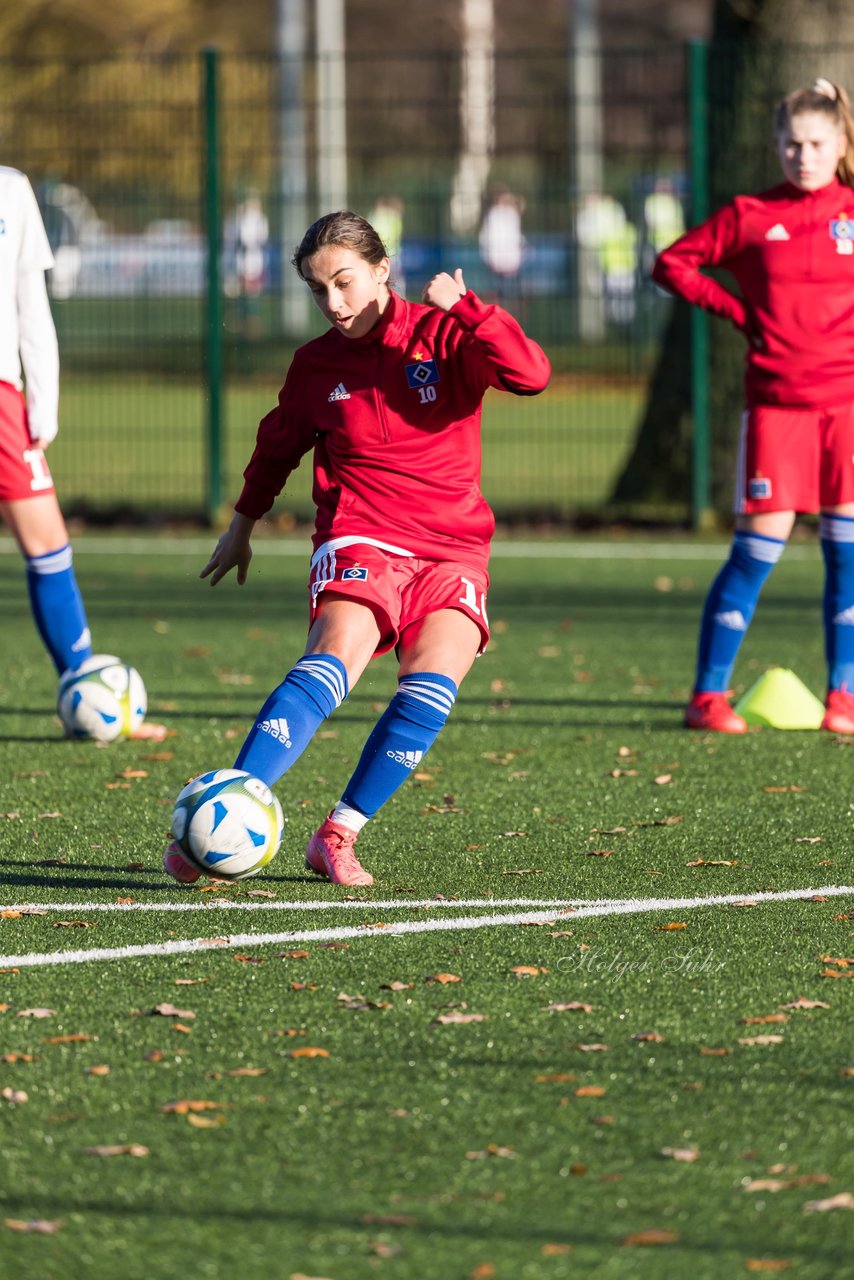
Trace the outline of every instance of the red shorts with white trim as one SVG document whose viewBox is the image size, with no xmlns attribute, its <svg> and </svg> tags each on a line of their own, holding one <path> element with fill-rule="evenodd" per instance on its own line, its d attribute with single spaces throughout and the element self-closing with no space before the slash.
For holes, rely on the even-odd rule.
<svg viewBox="0 0 854 1280">
<path fill-rule="evenodd" d="M 54 491 L 53 481 L 43 450 L 33 448 L 27 424 L 25 402 L 22 392 L 9 383 L 0 382 L 0 501 L 12 501 L 45 495 Z"/>
<path fill-rule="evenodd" d="M 854 501 L 854 403 L 820 409 L 801 409 L 763 405 L 745 411 L 740 436 L 734 507 L 736 513 L 752 514 L 777 511 L 814 512 Z"/>
<path fill-rule="evenodd" d="M 473 620 L 481 633 L 480 654 L 490 641 L 486 605 L 489 577 L 486 570 L 455 561 L 439 561 L 395 554 L 364 542 L 332 549 L 332 543 L 319 548 L 313 557 L 310 578 L 310 621 L 314 621 L 322 604 L 324 590 L 359 601 L 372 608 L 381 632 L 381 639 L 374 654 L 378 656 L 395 648 L 402 633 L 408 626 L 437 611 L 450 608 L 458 610 Z"/>
</svg>

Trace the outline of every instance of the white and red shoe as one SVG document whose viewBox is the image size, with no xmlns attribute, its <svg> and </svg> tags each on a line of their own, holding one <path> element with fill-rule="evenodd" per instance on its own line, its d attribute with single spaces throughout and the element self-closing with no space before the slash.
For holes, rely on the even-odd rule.
<svg viewBox="0 0 854 1280">
<path fill-rule="evenodd" d="M 163 856 L 163 866 L 167 873 L 174 879 L 184 884 L 193 884 L 200 878 L 202 873 L 190 863 L 181 850 L 177 841 L 173 839 L 169 844 Z"/>
<path fill-rule="evenodd" d="M 747 731 L 747 722 L 733 710 L 728 700 L 729 693 L 704 691 L 694 693 L 684 712 L 684 725 L 691 729 L 734 734 L 741 734 Z"/>
<path fill-rule="evenodd" d="M 333 821 L 329 816 L 311 838 L 306 848 L 305 859 L 307 868 L 315 873 L 328 879 L 333 883 L 351 886 L 367 886 L 373 884 L 373 877 L 361 865 L 355 855 L 354 846 L 358 833 Z"/>
<path fill-rule="evenodd" d="M 829 690 L 826 699 L 826 709 L 821 728 L 834 733 L 849 734 L 854 733 L 854 695 L 844 688 Z"/>
</svg>

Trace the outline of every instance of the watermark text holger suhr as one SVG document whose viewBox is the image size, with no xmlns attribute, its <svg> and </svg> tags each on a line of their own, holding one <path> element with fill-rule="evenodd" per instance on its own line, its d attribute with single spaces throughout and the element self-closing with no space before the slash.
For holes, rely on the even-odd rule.
<svg viewBox="0 0 854 1280">
<path fill-rule="evenodd" d="M 580 972 L 610 980 L 618 980 L 629 974 L 645 973 L 662 975 L 667 977 L 676 976 L 690 979 L 713 975 L 725 968 L 726 960 L 719 959 L 711 949 L 706 950 L 694 947 L 682 953 L 663 956 L 638 955 L 631 956 L 621 950 L 612 952 L 591 948 L 574 955 L 561 957 L 556 966 L 562 972 Z"/>
</svg>

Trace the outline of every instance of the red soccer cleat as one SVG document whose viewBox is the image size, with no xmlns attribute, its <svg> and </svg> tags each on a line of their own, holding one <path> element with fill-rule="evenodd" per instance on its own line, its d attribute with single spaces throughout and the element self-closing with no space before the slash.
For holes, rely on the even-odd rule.
<svg viewBox="0 0 854 1280">
<path fill-rule="evenodd" d="M 854 733 L 854 695 L 843 688 L 829 690 L 826 699 L 826 709 L 821 728 L 834 733 L 849 734 Z"/>
<path fill-rule="evenodd" d="M 684 713 L 684 725 L 691 729 L 734 734 L 746 733 L 747 726 L 746 721 L 732 709 L 728 700 L 730 693 L 704 691 L 694 693 Z"/>
<path fill-rule="evenodd" d="M 336 884 L 352 886 L 367 886 L 373 884 L 373 877 L 361 865 L 355 855 L 354 846 L 358 833 L 333 821 L 329 816 L 309 840 L 305 854 L 306 868 Z"/>
<path fill-rule="evenodd" d="M 201 872 L 190 863 L 181 851 L 177 841 L 171 840 L 163 856 L 163 866 L 167 873 L 174 879 L 184 884 L 195 883 L 201 876 Z"/>
</svg>

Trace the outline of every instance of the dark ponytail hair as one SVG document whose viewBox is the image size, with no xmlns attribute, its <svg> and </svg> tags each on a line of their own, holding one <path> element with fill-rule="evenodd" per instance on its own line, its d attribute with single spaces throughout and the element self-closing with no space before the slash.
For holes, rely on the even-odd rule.
<svg viewBox="0 0 854 1280">
<path fill-rule="evenodd" d="M 339 211 L 321 216 L 311 225 L 304 235 L 291 261 L 301 278 L 305 279 L 302 268 L 302 263 L 322 248 L 329 246 L 339 246 L 351 249 L 368 263 L 375 266 L 389 256 L 381 238 L 367 220 L 352 211 Z"/>
</svg>

